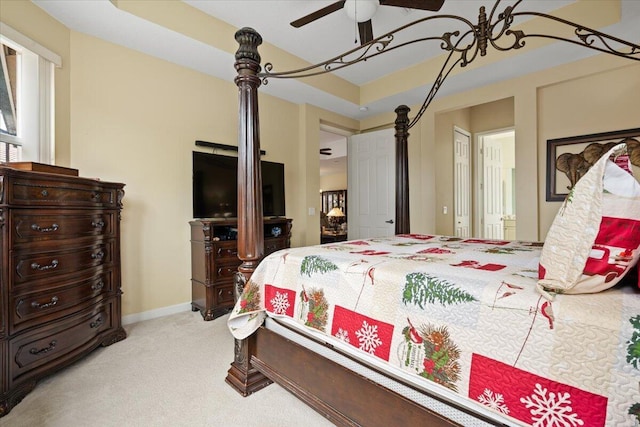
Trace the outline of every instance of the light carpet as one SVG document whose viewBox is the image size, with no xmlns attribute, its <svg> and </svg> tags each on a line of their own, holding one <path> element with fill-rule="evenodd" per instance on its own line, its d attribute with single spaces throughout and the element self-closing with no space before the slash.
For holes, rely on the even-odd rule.
<svg viewBox="0 0 640 427">
<path fill-rule="evenodd" d="M 30 426 L 56 427 L 113 426 L 123 427 L 154 426 L 239 426 L 273 427 L 290 426 L 321 427 L 333 425 L 278 385 L 272 384 L 256 393 L 244 398 L 224 382 L 228 369 L 233 358 L 233 339 L 226 326 L 228 315 L 209 322 L 204 322 L 198 312 L 184 312 L 125 326 L 128 338 L 105 348 L 99 348 L 77 363 L 43 380 L 7 415 L 0 419 L 0 426 L 14 427 Z"/>
</svg>

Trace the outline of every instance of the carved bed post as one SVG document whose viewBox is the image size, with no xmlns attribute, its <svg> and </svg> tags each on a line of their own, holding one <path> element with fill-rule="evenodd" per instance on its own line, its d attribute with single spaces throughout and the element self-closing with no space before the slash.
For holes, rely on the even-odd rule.
<svg viewBox="0 0 640 427">
<path fill-rule="evenodd" d="M 397 117 L 395 123 L 396 155 L 396 219 L 395 234 L 406 234 L 410 232 L 409 197 L 408 149 L 409 123 L 408 115 L 410 108 L 405 105 L 400 105 L 395 110 Z"/>
<path fill-rule="evenodd" d="M 263 42 L 261 37 L 253 28 L 242 28 L 236 32 L 235 37 L 239 47 L 235 55 L 235 67 L 237 71 L 235 82 L 238 87 L 239 102 L 238 155 L 238 231 L 237 240 L 238 256 L 242 262 L 235 277 L 235 288 L 236 300 L 241 293 L 244 285 L 248 281 L 264 254 L 264 234 L 263 223 L 258 101 L 258 88 L 261 82 L 258 74 L 261 70 L 258 46 Z M 251 366 L 250 360 L 255 348 L 255 334 L 243 340 L 235 340 L 234 358 L 225 381 L 244 396 L 256 391 L 271 383 L 271 381 Z"/>
</svg>

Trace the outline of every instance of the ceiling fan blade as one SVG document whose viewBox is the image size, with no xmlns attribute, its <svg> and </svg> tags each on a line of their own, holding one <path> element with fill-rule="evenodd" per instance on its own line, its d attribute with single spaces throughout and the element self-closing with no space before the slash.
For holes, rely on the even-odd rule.
<svg viewBox="0 0 640 427">
<path fill-rule="evenodd" d="M 360 40 L 361 45 L 365 44 L 372 40 L 373 40 L 372 20 L 367 21 L 358 23 L 358 25 Z"/>
<path fill-rule="evenodd" d="M 442 6 L 445 0 L 380 0 L 380 5 L 394 6 L 412 9 L 417 9 L 429 11 L 438 11 Z"/>
<path fill-rule="evenodd" d="M 298 28 L 325 16 L 338 10 L 342 9 L 345 3 L 345 0 L 341 0 L 331 4 L 325 7 L 305 16 L 294 21 L 290 23 L 293 27 Z"/>
</svg>

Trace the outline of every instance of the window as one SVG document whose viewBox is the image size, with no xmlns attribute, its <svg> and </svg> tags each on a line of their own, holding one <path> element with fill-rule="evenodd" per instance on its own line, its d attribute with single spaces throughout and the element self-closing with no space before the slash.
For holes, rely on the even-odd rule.
<svg viewBox="0 0 640 427">
<path fill-rule="evenodd" d="M 0 75 L 0 161 L 30 161 L 50 164 L 54 163 L 54 67 L 62 65 L 60 57 L 3 23 L 0 23 L 0 60 L 2 71 Z"/>
</svg>

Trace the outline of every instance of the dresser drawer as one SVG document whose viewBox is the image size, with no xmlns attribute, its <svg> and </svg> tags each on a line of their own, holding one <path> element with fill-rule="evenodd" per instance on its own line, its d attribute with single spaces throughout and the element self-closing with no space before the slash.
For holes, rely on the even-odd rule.
<svg viewBox="0 0 640 427">
<path fill-rule="evenodd" d="M 238 266 L 239 264 L 238 254 L 237 247 L 237 241 L 222 241 L 218 242 L 213 242 L 213 258 L 217 261 L 224 261 L 229 260 L 238 261 Z"/>
<path fill-rule="evenodd" d="M 232 282 L 236 273 L 238 272 L 238 268 L 241 263 L 239 260 L 233 261 L 230 260 L 226 262 L 217 262 L 212 270 L 211 275 L 211 283 L 218 283 L 221 281 L 228 282 Z"/>
<path fill-rule="evenodd" d="M 38 279 L 54 279 L 59 276 L 70 273 L 79 272 L 111 262 L 115 241 L 111 240 L 95 245 L 90 245 L 52 251 L 39 252 L 23 250 L 16 250 L 12 252 L 11 260 L 13 279 L 13 290 L 15 291 L 18 286 Z"/>
<path fill-rule="evenodd" d="M 75 211 L 58 211 L 54 214 L 45 214 L 41 211 L 28 210 L 12 211 L 12 217 L 10 221 L 14 244 L 18 244 L 37 241 L 66 239 L 83 237 L 104 236 L 110 237 L 115 235 L 115 229 L 114 225 L 116 220 L 114 212 L 79 213 Z"/>
<path fill-rule="evenodd" d="M 217 305 L 229 305 L 231 308 L 234 304 L 234 289 L 233 291 L 234 285 L 230 284 L 228 285 L 216 286 L 214 290 L 215 298 L 215 302 L 213 302 Z"/>
<path fill-rule="evenodd" d="M 118 188 L 108 188 L 103 185 L 82 179 L 75 180 L 67 178 L 63 181 L 40 179 L 31 179 L 25 180 L 17 178 L 9 180 L 7 191 L 8 203 L 18 205 L 42 206 L 89 207 L 117 207 L 118 201 Z M 121 199 L 123 194 L 119 194 Z"/>
<path fill-rule="evenodd" d="M 72 318 L 50 323 L 36 331 L 22 334 L 9 341 L 10 383 L 17 381 L 23 381 L 24 377 L 37 374 L 39 368 L 50 370 L 68 361 L 76 355 L 98 345 L 96 338 L 100 333 L 113 327 L 112 322 L 113 312 L 112 303 L 96 305 Z"/>
<path fill-rule="evenodd" d="M 265 239 L 264 244 L 264 257 L 276 251 L 290 247 L 288 237 L 279 237 L 277 238 L 269 238 Z"/>
<path fill-rule="evenodd" d="M 11 311 L 9 316 L 10 328 L 10 333 L 16 333 L 33 326 L 61 318 L 79 311 L 86 306 L 96 303 L 102 296 L 113 293 L 112 271 L 108 271 L 87 279 L 81 279 L 64 283 L 65 286 L 57 289 L 49 289 L 45 291 L 33 292 L 11 297 L 10 302 Z"/>
</svg>

